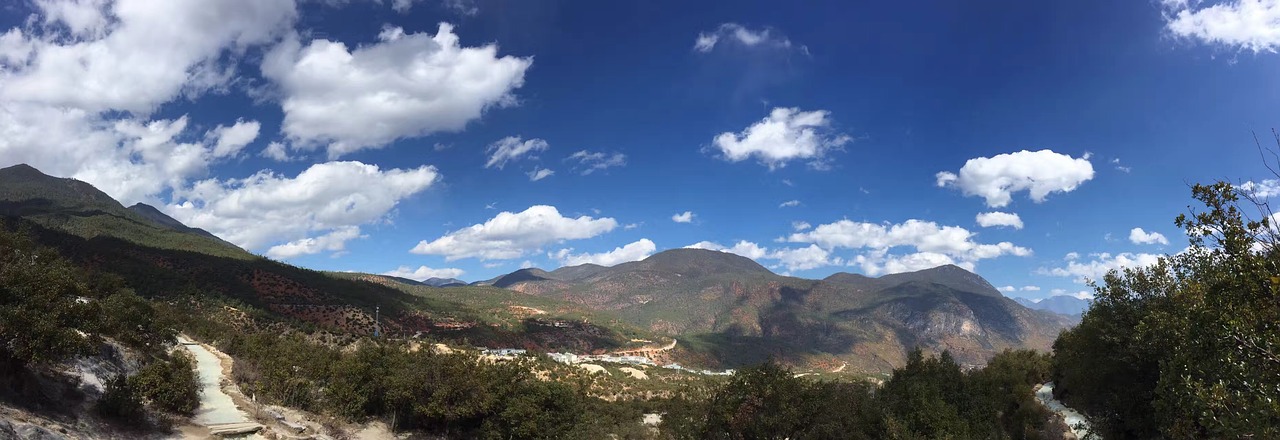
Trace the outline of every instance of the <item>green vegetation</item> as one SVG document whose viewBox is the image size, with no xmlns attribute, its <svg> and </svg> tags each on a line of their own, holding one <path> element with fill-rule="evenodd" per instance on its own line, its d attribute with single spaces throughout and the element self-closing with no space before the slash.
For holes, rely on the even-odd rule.
<svg viewBox="0 0 1280 440">
<path fill-rule="evenodd" d="M 134 377 L 121 375 L 109 380 L 96 406 L 100 414 L 126 421 L 139 421 L 145 404 L 162 411 L 191 415 L 198 404 L 198 384 L 191 359 L 183 355 L 167 353 L 176 332 L 165 324 L 170 320 L 158 318 L 152 304 L 120 286 L 120 280 L 112 277 L 95 278 L 89 283 L 84 270 L 71 264 L 51 250 L 34 243 L 31 232 L 7 227 L 6 223 L 0 223 L 0 245 L 0 341 L 0 370 L 4 373 L 0 383 L 0 398 L 23 401 L 48 399 L 37 387 L 41 376 L 57 375 L 48 366 L 75 356 L 89 354 L 92 348 L 100 346 L 103 338 L 109 338 L 143 354 L 144 365 Z"/>
<path fill-rule="evenodd" d="M 1098 288 L 1096 300 L 1078 327 L 1063 334 L 1056 343 L 1053 373 L 1060 399 L 1085 413 L 1103 438 L 1280 438 L 1280 317 L 1280 255 L 1273 218 L 1250 222 L 1245 216 L 1240 194 L 1228 183 L 1194 186 L 1192 194 L 1206 209 L 1177 217 L 1176 223 L 1187 231 L 1193 247 L 1152 267 L 1109 273 Z"/>
<path fill-rule="evenodd" d="M 998 354 L 987 368 L 966 372 L 945 352 L 938 358 L 926 358 L 918 349 L 912 353 L 906 366 L 896 370 L 882 388 L 865 382 L 809 380 L 771 362 L 741 371 L 704 401 L 673 405 L 662 427 L 664 435 L 673 438 L 705 439 L 712 438 L 736 439 L 887 438 L 907 439 L 970 438 L 1047 438 L 1052 435 L 1045 429 L 1050 413 L 1034 401 L 1033 386 L 1049 377 L 1049 356 L 1029 351 L 1006 351 Z"/>
</svg>

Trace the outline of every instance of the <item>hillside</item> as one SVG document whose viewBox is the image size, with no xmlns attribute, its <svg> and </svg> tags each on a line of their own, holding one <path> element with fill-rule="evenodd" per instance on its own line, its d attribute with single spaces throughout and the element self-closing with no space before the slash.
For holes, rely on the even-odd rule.
<svg viewBox="0 0 1280 440">
<path fill-rule="evenodd" d="M 17 217 L 57 230 L 88 239 L 100 236 L 114 237 L 139 245 L 161 249 L 194 252 L 214 256 L 248 260 L 257 257 L 202 230 L 185 226 L 152 207 L 140 204 L 128 209 L 106 194 L 90 185 L 77 180 L 51 177 L 27 165 L 14 165 L 0 170 L 0 216 Z"/>
<path fill-rule="evenodd" d="M 569 267 L 550 272 L 529 268 L 498 278 L 495 284 L 518 292 L 575 303 L 596 310 L 613 311 L 631 323 L 657 333 L 680 338 L 685 358 L 710 364 L 741 365 L 776 357 L 801 365 L 837 367 L 843 363 L 868 371 L 885 371 L 903 364 L 910 349 L 919 346 L 931 351 L 949 350 L 962 362 L 978 366 L 1004 348 L 1030 348 L 1048 350 L 1057 333 L 1071 324 L 1065 317 L 1029 309 L 1004 296 L 982 277 L 952 265 L 876 278 L 842 272 L 818 281 L 776 275 L 752 260 L 729 253 L 695 249 L 679 249 L 658 253 L 644 260 L 611 267 Z"/>
<path fill-rule="evenodd" d="M 378 275 L 323 273 L 299 268 L 255 256 L 198 229 L 188 227 L 149 206 L 140 204 L 128 209 L 92 186 L 76 180 L 50 177 L 24 164 L 0 170 L 0 228 L 30 230 L 38 240 L 96 275 L 94 279 L 115 280 L 150 298 L 193 298 L 229 302 L 259 311 L 258 316 L 304 329 L 351 335 L 373 334 L 375 307 L 381 311 L 383 333 L 392 336 L 426 336 L 492 346 L 512 346 L 549 350 L 597 351 L 625 346 L 632 339 L 642 335 L 613 318 L 575 305 L 511 294 L 508 290 L 486 287 L 460 289 L 427 287 L 421 283 Z M 526 302 L 547 313 L 532 316 L 524 307 Z"/>
</svg>

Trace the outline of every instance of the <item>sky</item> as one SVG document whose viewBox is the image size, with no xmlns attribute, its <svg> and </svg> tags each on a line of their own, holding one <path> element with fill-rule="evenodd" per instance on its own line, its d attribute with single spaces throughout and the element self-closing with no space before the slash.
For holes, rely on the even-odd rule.
<svg viewBox="0 0 1280 440">
<path fill-rule="evenodd" d="M 419 0 L 23 0 L 0 5 L 0 167 L 25 162 L 49 174 L 87 181 L 126 205 L 143 202 L 263 256 L 308 268 L 480 281 L 525 267 L 626 263 L 668 249 L 695 247 L 742 254 L 781 274 L 817 279 L 841 271 L 876 276 L 952 263 L 976 271 L 1010 296 L 1091 295 L 1086 283 L 1111 269 L 1146 264 L 1188 245 L 1172 219 L 1191 205 L 1190 184 L 1228 179 L 1265 198 L 1280 195 L 1280 182 L 1262 166 L 1254 136 L 1269 146 L 1280 118 L 1280 0 L 873 2 L 771 2 Z"/>
</svg>

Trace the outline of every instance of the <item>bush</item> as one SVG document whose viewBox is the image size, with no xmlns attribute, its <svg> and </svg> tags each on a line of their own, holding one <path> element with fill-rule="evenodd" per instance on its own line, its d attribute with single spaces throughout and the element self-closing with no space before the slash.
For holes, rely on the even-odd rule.
<svg viewBox="0 0 1280 440">
<path fill-rule="evenodd" d="M 159 359 L 144 367 L 135 375 L 129 378 L 130 385 L 142 397 L 154 407 L 161 410 L 187 416 L 193 414 L 199 405 L 200 385 L 193 358 L 185 352 L 174 352 L 166 358 Z"/>
<path fill-rule="evenodd" d="M 106 418 L 131 424 L 140 424 L 144 419 L 145 414 L 142 401 L 128 377 L 124 375 L 118 375 L 105 382 L 103 394 L 95 405 L 95 411 L 100 415 Z"/>
</svg>

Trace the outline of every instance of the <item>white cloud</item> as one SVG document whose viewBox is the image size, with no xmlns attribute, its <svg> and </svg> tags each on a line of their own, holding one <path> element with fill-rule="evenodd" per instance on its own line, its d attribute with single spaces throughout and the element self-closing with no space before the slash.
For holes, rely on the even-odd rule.
<svg viewBox="0 0 1280 440">
<path fill-rule="evenodd" d="M 612 266 L 623 263 L 641 260 L 651 255 L 656 249 L 656 245 L 650 239 L 641 239 L 635 242 L 616 248 L 608 252 L 593 254 L 571 254 L 571 249 L 564 249 L 549 256 L 560 261 L 565 266 L 573 266 L 590 263 L 605 266 Z"/>
<path fill-rule="evenodd" d="M 1042 274 L 1064 277 L 1073 277 L 1076 282 L 1083 283 L 1089 280 L 1100 280 L 1109 270 L 1120 270 L 1126 268 L 1146 267 L 1154 264 L 1163 256 L 1154 254 L 1140 253 L 1123 253 L 1115 255 L 1108 253 L 1091 254 L 1094 259 L 1090 261 L 1068 260 L 1066 267 L 1042 268 L 1037 271 Z"/>
<path fill-rule="evenodd" d="M 731 247 L 727 247 L 711 241 L 703 241 L 684 247 L 690 249 L 704 249 L 731 253 L 758 261 L 767 260 L 774 260 L 778 263 L 770 267 L 782 267 L 789 271 L 799 271 L 834 265 L 843 264 L 843 260 L 837 257 L 833 257 L 829 251 L 814 245 L 802 248 L 783 248 L 771 250 L 749 241 L 741 240 Z"/>
<path fill-rule="evenodd" d="M 410 279 L 418 281 L 424 281 L 430 278 L 457 278 L 462 276 L 466 272 L 458 268 L 443 268 L 437 269 L 426 266 L 420 266 L 416 269 L 406 266 L 401 266 L 396 269 L 391 271 L 385 272 L 381 275 L 391 276 Z"/>
<path fill-rule="evenodd" d="M 936 182 L 939 187 L 953 186 L 959 188 L 964 195 L 984 197 L 989 207 L 1004 207 L 1010 203 L 1012 193 L 1026 190 L 1033 201 L 1042 203 L 1051 192 L 1072 192 L 1082 183 L 1093 178 L 1095 171 L 1087 158 L 1078 159 L 1046 149 L 1034 152 L 1025 150 L 1013 153 L 1000 154 L 989 158 L 981 157 L 968 160 L 958 174 L 944 171 L 936 174 Z"/>
<path fill-rule="evenodd" d="M 672 215 L 671 220 L 677 223 L 692 223 L 695 214 L 690 211 L 685 211 L 685 212 Z"/>
<path fill-rule="evenodd" d="M 274 246 L 268 249 L 266 255 L 274 259 L 286 259 L 323 252 L 340 252 L 344 250 L 347 241 L 357 238 L 363 238 L 359 226 L 349 226 L 337 229 L 330 233 L 314 237 L 309 237 Z"/>
<path fill-rule="evenodd" d="M 808 270 L 820 267 L 843 264 L 843 260 L 837 257 L 833 257 L 829 251 L 820 247 L 811 244 L 810 246 L 802 248 L 787 248 L 775 250 L 766 257 L 779 260 L 780 265 L 784 267 L 789 271 L 797 271 Z"/>
<path fill-rule="evenodd" d="M 280 257 L 327 250 L 341 250 L 341 243 L 360 234 L 356 226 L 381 221 L 403 200 L 430 187 L 439 177 L 434 167 L 424 166 L 414 169 L 397 169 L 381 170 L 378 166 L 354 162 L 328 162 L 311 166 L 293 178 L 278 175 L 270 171 L 263 171 L 244 179 L 210 179 L 194 183 L 191 187 L 174 193 L 174 202 L 166 207 L 165 211 L 186 225 L 205 229 L 231 242 L 251 250 L 284 241 L 286 245 L 273 247 L 271 252 Z"/>
<path fill-rule="evenodd" d="M 576 161 L 575 170 L 579 171 L 581 175 L 589 175 L 596 171 L 602 171 L 612 167 L 622 166 L 626 165 L 626 155 L 617 152 L 611 153 L 597 152 L 593 152 L 585 150 L 581 150 L 574 153 L 565 159 L 567 161 Z"/>
<path fill-rule="evenodd" d="M 522 212 L 515 213 L 504 211 L 484 223 L 456 230 L 429 242 L 423 239 L 410 251 L 417 254 L 444 255 L 448 261 L 464 258 L 478 258 L 484 260 L 519 258 L 548 244 L 569 240 L 590 238 L 613 230 L 618 224 L 614 218 L 595 218 L 588 216 L 573 218 L 563 217 L 554 206 L 535 205 Z"/>
<path fill-rule="evenodd" d="M 1019 216 L 1015 213 L 998 212 L 993 212 L 979 213 L 976 217 L 976 222 L 983 227 L 992 227 L 1003 226 L 1012 227 L 1015 229 L 1021 229 L 1025 226 Z"/>
<path fill-rule="evenodd" d="M 921 269 L 946 264 L 953 264 L 972 270 L 976 261 L 1005 255 L 1030 256 L 1031 250 L 1007 242 L 984 244 L 974 241 L 974 233 L 958 226 L 941 226 L 933 222 L 911 219 L 899 224 L 880 224 L 843 220 L 818 226 L 808 231 L 791 233 L 784 241 L 803 243 L 813 243 L 825 249 L 866 249 L 870 251 L 849 261 L 860 266 L 867 274 L 892 273 Z M 890 250 L 899 247 L 910 247 L 916 252 L 906 255 L 889 255 Z"/>
<path fill-rule="evenodd" d="M 539 168 L 535 167 L 535 169 L 527 174 L 529 177 L 530 181 L 538 181 L 550 176 L 554 175 L 554 171 L 549 169 L 543 168 Z"/>
<path fill-rule="evenodd" d="M 1241 50 L 1248 50 L 1254 52 L 1275 52 L 1280 45 L 1280 0 L 1228 0 L 1201 7 L 1202 1 L 1174 0 L 1163 0 L 1166 30 L 1176 37 Z"/>
<path fill-rule="evenodd" d="M 811 228 L 813 226 L 807 222 L 801 221 L 792 221 L 792 227 L 794 231 L 803 231 Z"/>
<path fill-rule="evenodd" d="M 153 121 L 148 115 L 160 105 L 180 97 L 193 98 L 211 90 L 224 90 L 242 54 L 249 48 L 272 41 L 291 25 L 296 14 L 292 0 L 228 1 L 210 5 L 200 1 L 180 0 L 157 3 L 133 0 L 106 2 L 41 0 L 26 29 L 13 28 L 0 35 L 0 166 L 25 162 L 49 174 L 86 181 L 125 204 L 145 202 L 163 206 L 157 195 L 184 186 L 190 179 L 205 177 L 211 164 L 233 155 L 254 137 L 256 121 L 246 121 L 202 133 L 190 129 L 187 115 Z"/>
<path fill-rule="evenodd" d="M 260 155 L 277 161 L 285 162 L 295 159 L 288 154 L 285 144 L 278 142 L 271 142 L 263 149 Z"/>
<path fill-rule="evenodd" d="M 1168 245 L 1169 241 L 1165 236 L 1157 232 L 1147 232 L 1140 228 L 1133 228 L 1130 233 L 1129 238 L 1130 241 L 1135 244 L 1157 244 Z"/>
<path fill-rule="evenodd" d="M 441 0 L 440 5 L 444 8 L 464 16 L 474 16 L 478 14 L 479 10 L 473 0 Z M 391 5 L 392 9 L 402 14 L 409 12 L 415 2 L 421 2 L 424 0 L 392 0 Z"/>
<path fill-rule="evenodd" d="M 783 167 L 792 160 L 808 160 L 811 167 L 822 169 L 827 167 L 827 154 L 840 149 L 852 140 L 850 136 L 830 132 L 831 122 L 828 111 L 820 110 L 804 112 L 797 108 L 778 107 L 772 110 L 769 116 L 753 124 L 740 133 L 724 132 L 714 138 L 713 145 L 722 155 L 725 160 L 737 162 L 754 157 L 772 170 Z"/>
<path fill-rule="evenodd" d="M 997 289 L 1004 292 L 1013 292 L 1019 290 L 1015 287 L 1010 285 L 1011 286 L 1004 286 Z"/>
<path fill-rule="evenodd" d="M 1023 291 L 1039 291 L 1042 289 L 1038 286 L 1028 285 L 1029 286 L 1024 286 L 1020 289 Z"/>
<path fill-rule="evenodd" d="M 65 1 L 45 0 L 37 3 L 43 23 L 63 23 L 70 31 L 69 35 L 55 31 L 32 33 L 15 28 L 6 33 L 0 44 L 5 63 L 0 78 L 0 100 L 44 104 L 61 108 L 76 108 L 91 113 L 117 109 L 145 116 L 163 103 L 182 93 L 194 95 L 226 84 L 240 55 L 248 47 L 273 41 L 291 25 L 296 16 L 295 3 L 290 0 L 237 0 L 213 3 L 197 0 L 178 0 L 154 2 L 144 0 L 90 1 Z"/>
<path fill-rule="evenodd" d="M 485 151 L 490 154 L 484 168 L 489 168 L 496 167 L 501 169 L 510 161 L 519 159 L 524 156 L 549 149 L 549 144 L 544 140 L 535 138 L 524 141 L 518 136 L 508 136 L 489 145 Z"/>
<path fill-rule="evenodd" d="M 1246 195 L 1250 195 L 1261 201 L 1278 196 L 1280 196 L 1280 180 L 1276 179 L 1264 180 L 1259 182 L 1249 181 L 1240 184 L 1238 188 L 1240 192 Z"/>
<path fill-rule="evenodd" d="M 1064 256 L 1064 260 L 1069 261 L 1079 260 L 1080 255 L 1078 252 L 1069 252 Z"/>
<path fill-rule="evenodd" d="M 790 200 L 785 202 L 784 202 L 779 205 L 779 208 L 790 207 L 795 207 L 800 205 L 802 203 L 798 200 Z"/>
<path fill-rule="evenodd" d="M 791 41 L 784 36 L 778 35 L 772 29 L 764 28 L 757 30 L 750 29 L 736 23 L 724 23 L 712 31 L 699 33 L 695 41 L 694 51 L 705 53 L 712 51 L 717 45 L 721 45 L 726 42 L 732 42 L 748 48 L 763 48 L 790 49 L 792 45 Z M 801 49 L 807 52 L 807 47 Z"/>
<path fill-rule="evenodd" d="M 521 87 L 533 59 L 499 55 L 496 44 L 474 47 L 462 47 L 450 24 L 441 23 L 436 34 L 408 33 L 397 27 L 383 28 L 376 43 L 349 49 L 345 44 L 318 38 L 303 46 L 296 35 L 289 36 L 264 57 L 262 73 L 278 85 L 283 95 L 281 105 L 285 115 L 281 130 L 293 141 L 293 148 L 312 149 L 325 146 L 331 158 L 367 148 L 378 148 L 398 139 L 462 130 L 469 122 L 479 119 L 487 108 L 517 105 L 514 89 Z"/>
<path fill-rule="evenodd" d="M 258 121 L 246 121 L 239 119 L 235 124 L 229 127 L 220 125 L 209 132 L 209 136 L 216 139 L 212 152 L 214 157 L 224 157 L 235 156 L 242 149 L 258 137 L 260 126 Z"/>
<path fill-rule="evenodd" d="M 717 243 L 706 241 L 700 242 L 684 247 L 688 249 L 702 249 L 719 251 L 731 253 L 756 260 L 769 258 L 769 251 L 755 243 L 744 240 L 741 240 L 732 247 L 727 248 Z"/>
</svg>

